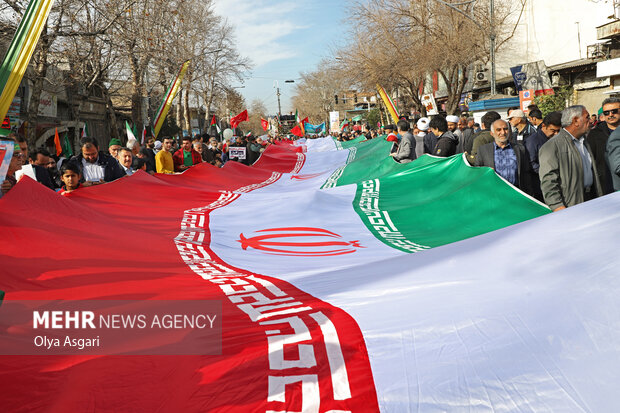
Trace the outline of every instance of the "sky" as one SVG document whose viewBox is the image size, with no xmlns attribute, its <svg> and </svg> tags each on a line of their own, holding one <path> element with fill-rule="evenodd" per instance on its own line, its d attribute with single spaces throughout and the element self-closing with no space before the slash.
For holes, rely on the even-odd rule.
<svg viewBox="0 0 620 413">
<path fill-rule="evenodd" d="M 280 89 L 281 109 L 283 114 L 296 111 L 291 102 L 295 87 L 293 83 L 285 83 L 286 79 L 298 81 L 302 72 L 310 72 L 317 69 L 319 61 L 330 54 L 330 50 L 342 41 L 345 29 L 343 25 L 347 4 L 346 0 L 214 0 L 214 11 L 227 19 L 235 28 L 235 33 L 240 54 L 251 59 L 253 63 L 253 69 L 243 84 L 235 82 L 232 87 L 245 87 L 237 89 L 244 97 L 248 107 L 255 98 L 261 100 L 266 106 L 270 114 L 276 114 L 278 110 L 275 81 Z"/>
</svg>

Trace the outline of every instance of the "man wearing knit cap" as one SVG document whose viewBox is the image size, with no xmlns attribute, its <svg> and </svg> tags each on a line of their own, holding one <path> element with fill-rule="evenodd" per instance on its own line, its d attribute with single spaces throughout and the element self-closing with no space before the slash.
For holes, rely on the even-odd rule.
<svg viewBox="0 0 620 413">
<path fill-rule="evenodd" d="M 121 142 L 120 140 L 116 138 L 112 138 L 109 143 L 109 154 L 116 159 L 118 158 L 118 153 L 121 147 Z"/>
</svg>

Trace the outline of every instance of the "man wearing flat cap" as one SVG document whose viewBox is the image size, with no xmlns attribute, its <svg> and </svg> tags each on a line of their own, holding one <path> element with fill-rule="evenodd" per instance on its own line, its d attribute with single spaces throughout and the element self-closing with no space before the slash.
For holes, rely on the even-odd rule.
<svg viewBox="0 0 620 413">
<path fill-rule="evenodd" d="M 531 135 L 535 134 L 536 130 L 527 119 L 526 116 L 522 110 L 517 109 L 510 112 L 508 119 L 511 125 L 514 129 L 512 136 L 512 142 L 518 142 L 523 144 L 526 139 Z"/>
</svg>

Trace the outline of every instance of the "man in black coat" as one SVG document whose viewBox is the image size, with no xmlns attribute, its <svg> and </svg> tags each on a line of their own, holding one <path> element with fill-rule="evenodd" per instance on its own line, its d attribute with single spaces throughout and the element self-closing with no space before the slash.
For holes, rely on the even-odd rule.
<svg viewBox="0 0 620 413">
<path fill-rule="evenodd" d="M 531 184 L 531 165 L 525 147 L 519 143 L 510 143 L 511 133 L 509 123 L 501 119 L 495 121 L 491 126 L 491 134 L 495 141 L 481 146 L 480 146 L 475 159 L 475 166 L 487 166 L 495 170 L 496 173 L 512 184 L 528 194 L 533 195 L 534 191 Z"/>
<path fill-rule="evenodd" d="M 456 154 L 457 146 L 459 142 L 458 137 L 448 130 L 448 124 L 446 118 L 440 115 L 439 115 L 432 118 L 429 125 L 429 128 L 434 135 L 438 137 L 437 142 L 433 150 L 432 155 L 443 157 L 448 157 Z"/>
<path fill-rule="evenodd" d="M 126 175 L 126 173 L 115 158 L 99 150 L 98 142 L 94 138 L 84 137 L 81 141 L 81 153 L 70 159 L 82 167 L 82 178 L 83 186 L 87 186 L 109 182 L 113 181 Z"/>
<path fill-rule="evenodd" d="M 586 137 L 586 141 L 591 148 L 598 173 L 598 176 L 602 186 L 603 194 L 608 194 L 613 192 L 611 173 L 609 168 L 605 159 L 605 154 L 607 142 L 610 135 L 620 124 L 620 98 L 608 98 L 603 101 L 602 108 L 605 122 L 600 122 L 590 131 Z"/>
</svg>

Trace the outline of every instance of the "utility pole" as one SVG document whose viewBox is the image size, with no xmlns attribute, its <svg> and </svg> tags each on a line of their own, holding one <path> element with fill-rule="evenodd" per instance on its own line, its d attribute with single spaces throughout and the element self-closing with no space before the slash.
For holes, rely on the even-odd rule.
<svg viewBox="0 0 620 413">
<path fill-rule="evenodd" d="M 580 22 L 575 22 L 575 23 L 577 26 L 578 37 L 579 55 L 580 59 L 582 58 L 582 54 L 580 38 Z"/>
<path fill-rule="evenodd" d="M 282 119 L 281 118 L 281 108 L 280 93 L 278 80 L 274 80 L 274 88 L 276 88 L 276 93 L 278 101 L 278 120 Z"/>
</svg>

